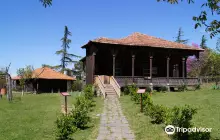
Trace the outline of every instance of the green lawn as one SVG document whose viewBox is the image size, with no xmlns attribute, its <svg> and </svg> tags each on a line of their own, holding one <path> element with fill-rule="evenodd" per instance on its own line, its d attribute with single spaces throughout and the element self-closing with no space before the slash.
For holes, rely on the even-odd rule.
<svg viewBox="0 0 220 140">
<path fill-rule="evenodd" d="M 193 124 L 198 127 L 205 127 L 212 128 L 212 132 L 211 135 L 213 139 L 219 139 L 220 137 L 220 91 L 214 90 L 212 90 L 208 88 L 203 88 L 203 89 L 195 91 L 179 92 L 161 93 L 157 93 L 152 96 L 152 98 L 155 104 L 162 104 L 168 107 L 172 107 L 176 105 L 179 106 L 183 106 L 186 104 L 188 104 L 194 107 L 198 108 L 198 113 L 194 116 L 193 120 Z M 130 96 L 122 96 L 120 100 L 121 100 L 122 105 L 124 114 L 125 114 L 128 119 L 132 129 L 133 129 L 136 135 L 136 139 L 141 140 L 150 140 L 148 139 L 157 140 L 164 140 L 169 139 L 166 135 L 163 129 L 162 130 L 163 125 L 158 125 L 152 124 L 150 123 L 151 119 L 150 118 L 139 113 L 137 112 L 140 112 L 140 106 L 138 105 L 134 105 L 134 102 L 130 100 Z"/>
<path fill-rule="evenodd" d="M 7 140 L 55 140 L 55 132 L 56 128 L 55 123 L 56 118 L 60 115 L 61 107 L 62 102 L 63 104 L 63 98 L 58 94 L 43 94 L 37 95 L 27 94 L 22 97 L 21 98 L 21 94 L 16 93 L 14 98 L 13 102 L 9 103 L 5 98 L 0 99 L 0 139 Z M 90 127 L 90 128 L 80 132 L 77 132 L 73 137 L 78 140 L 85 139 L 89 140 L 94 139 L 97 135 L 98 131 L 97 126 L 99 123 L 99 117 L 96 117 L 96 114 L 100 114 L 102 112 L 102 108 L 103 100 L 100 98 L 95 98 L 96 106 L 95 110 L 91 113 L 91 117 L 93 117 L 94 127 Z M 74 97 L 80 93 L 73 93 L 71 97 L 69 97 L 69 107 L 72 103 L 74 101 Z"/>
</svg>

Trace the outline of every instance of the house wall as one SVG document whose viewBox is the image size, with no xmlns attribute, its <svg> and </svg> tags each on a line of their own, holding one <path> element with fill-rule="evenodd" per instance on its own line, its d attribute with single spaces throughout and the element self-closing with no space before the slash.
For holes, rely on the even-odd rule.
<svg viewBox="0 0 220 140">
<path fill-rule="evenodd" d="M 43 79 L 39 79 L 38 82 L 38 93 L 51 93 L 53 91 L 55 93 L 60 92 L 58 91 L 63 92 L 67 92 L 67 80 L 51 80 Z"/>
<path fill-rule="evenodd" d="M 32 80 L 31 79 L 30 84 L 26 85 L 25 89 L 24 90 L 26 92 L 33 92 L 37 91 L 39 93 L 51 93 L 53 91 L 55 93 L 59 92 L 57 91 L 63 92 L 67 92 L 67 80 L 58 80 L 42 79 L 35 79 L 37 80 Z M 20 86 L 19 80 L 16 80 L 16 87 L 15 89 L 19 91 L 21 91 L 22 89 Z M 37 87 L 37 83 L 38 85 L 38 90 Z"/>
</svg>

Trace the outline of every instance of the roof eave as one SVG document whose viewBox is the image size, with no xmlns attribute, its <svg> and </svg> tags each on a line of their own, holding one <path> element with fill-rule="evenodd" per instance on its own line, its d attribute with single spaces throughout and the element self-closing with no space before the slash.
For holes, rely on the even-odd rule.
<svg viewBox="0 0 220 140">
<path fill-rule="evenodd" d="M 81 48 L 85 49 L 83 48 L 87 48 L 87 46 L 89 46 L 92 42 L 90 39 L 89 42 L 81 47 Z"/>
</svg>

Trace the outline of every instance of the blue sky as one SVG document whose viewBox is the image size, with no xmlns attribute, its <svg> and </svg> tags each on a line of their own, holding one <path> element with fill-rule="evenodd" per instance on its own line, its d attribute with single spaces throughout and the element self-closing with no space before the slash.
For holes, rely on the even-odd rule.
<svg viewBox="0 0 220 140">
<path fill-rule="evenodd" d="M 19 0 L 3 1 L 0 2 L 0 26 L 0 45 L 1 49 L 0 62 L 0 67 L 5 67 L 11 62 L 10 74 L 16 75 L 16 70 L 27 65 L 32 65 L 36 68 L 41 67 L 42 64 L 56 65 L 60 63 L 60 56 L 55 55 L 55 51 L 61 49 L 61 39 L 63 35 L 64 26 L 67 25 L 72 33 L 72 42 L 70 52 L 81 56 L 85 56 L 85 51 L 80 47 L 89 41 L 98 37 L 106 37 L 117 38 L 124 37 L 134 32 L 139 32 L 173 41 L 177 33 L 179 26 L 183 29 L 185 34 L 185 38 L 189 39 L 189 44 L 196 43 L 200 44 L 201 36 L 205 33 L 203 29 L 204 28 L 194 29 L 194 22 L 191 20 L 193 15 L 198 15 L 200 11 L 200 7 L 202 0 L 192 5 L 184 3 L 177 5 L 172 5 L 165 3 L 159 3 L 154 0 L 111 0 L 107 1 L 101 0 L 54 0 L 53 6 L 45 9 L 39 2 L 39 0 Z M 208 44 L 209 47 L 214 48 L 217 40 L 216 36 L 213 40 L 209 39 Z"/>
</svg>

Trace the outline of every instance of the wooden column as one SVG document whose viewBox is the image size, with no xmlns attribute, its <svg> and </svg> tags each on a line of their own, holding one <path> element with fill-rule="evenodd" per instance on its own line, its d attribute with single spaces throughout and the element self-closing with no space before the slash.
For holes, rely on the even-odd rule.
<svg viewBox="0 0 220 140">
<path fill-rule="evenodd" d="M 37 88 L 36 95 L 38 93 L 39 87 L 39 83 L 37 79 Z"/>
<path fill-rule="evenodd" d="M 93 69 L 92 76 L 92 80 L 93 84 L 92 82 L 93 85 L 95 78 L 94 80 L 95 74 L 95 57 L 96 53 L 94 52 L 93 51 L 92 57 L 93 61 L 92 68 Z"/>
<path fill-rule="evenodd" d="M 93 77 L 95 74 L 95 57 L 96 53 L 94 51 L 93 56 Z"/>
<path fill-rule="evenodd" d="M 151 84 L 152 82 L 152 62 L 153 56 L 150 56 L 150 72 Z"/>
<path fill-rule="evenodd" d="M 114 53 L 113 55 L 113 75 L 115 78 L 115 59 L 116 55 Z"/>
<path fill-rule="evenodd" d="M 183 56 L 182 61 L 182 76 L 184 80 L 185 77 L 185 58 Z"/>
<path fill-rule="evenodd" d="M 132 55 L 132 80 L 134 84 L 134 67 L 135 59 L 135 55 Z"/>
<path fill-rule="evenodd" d="M 169 72 L 170 72 L 169 68 L 170 66 L 169 65 L 170 59 L 171 58 L 167 57 L 167 81 L 169 84 Z"/>
</svg>

